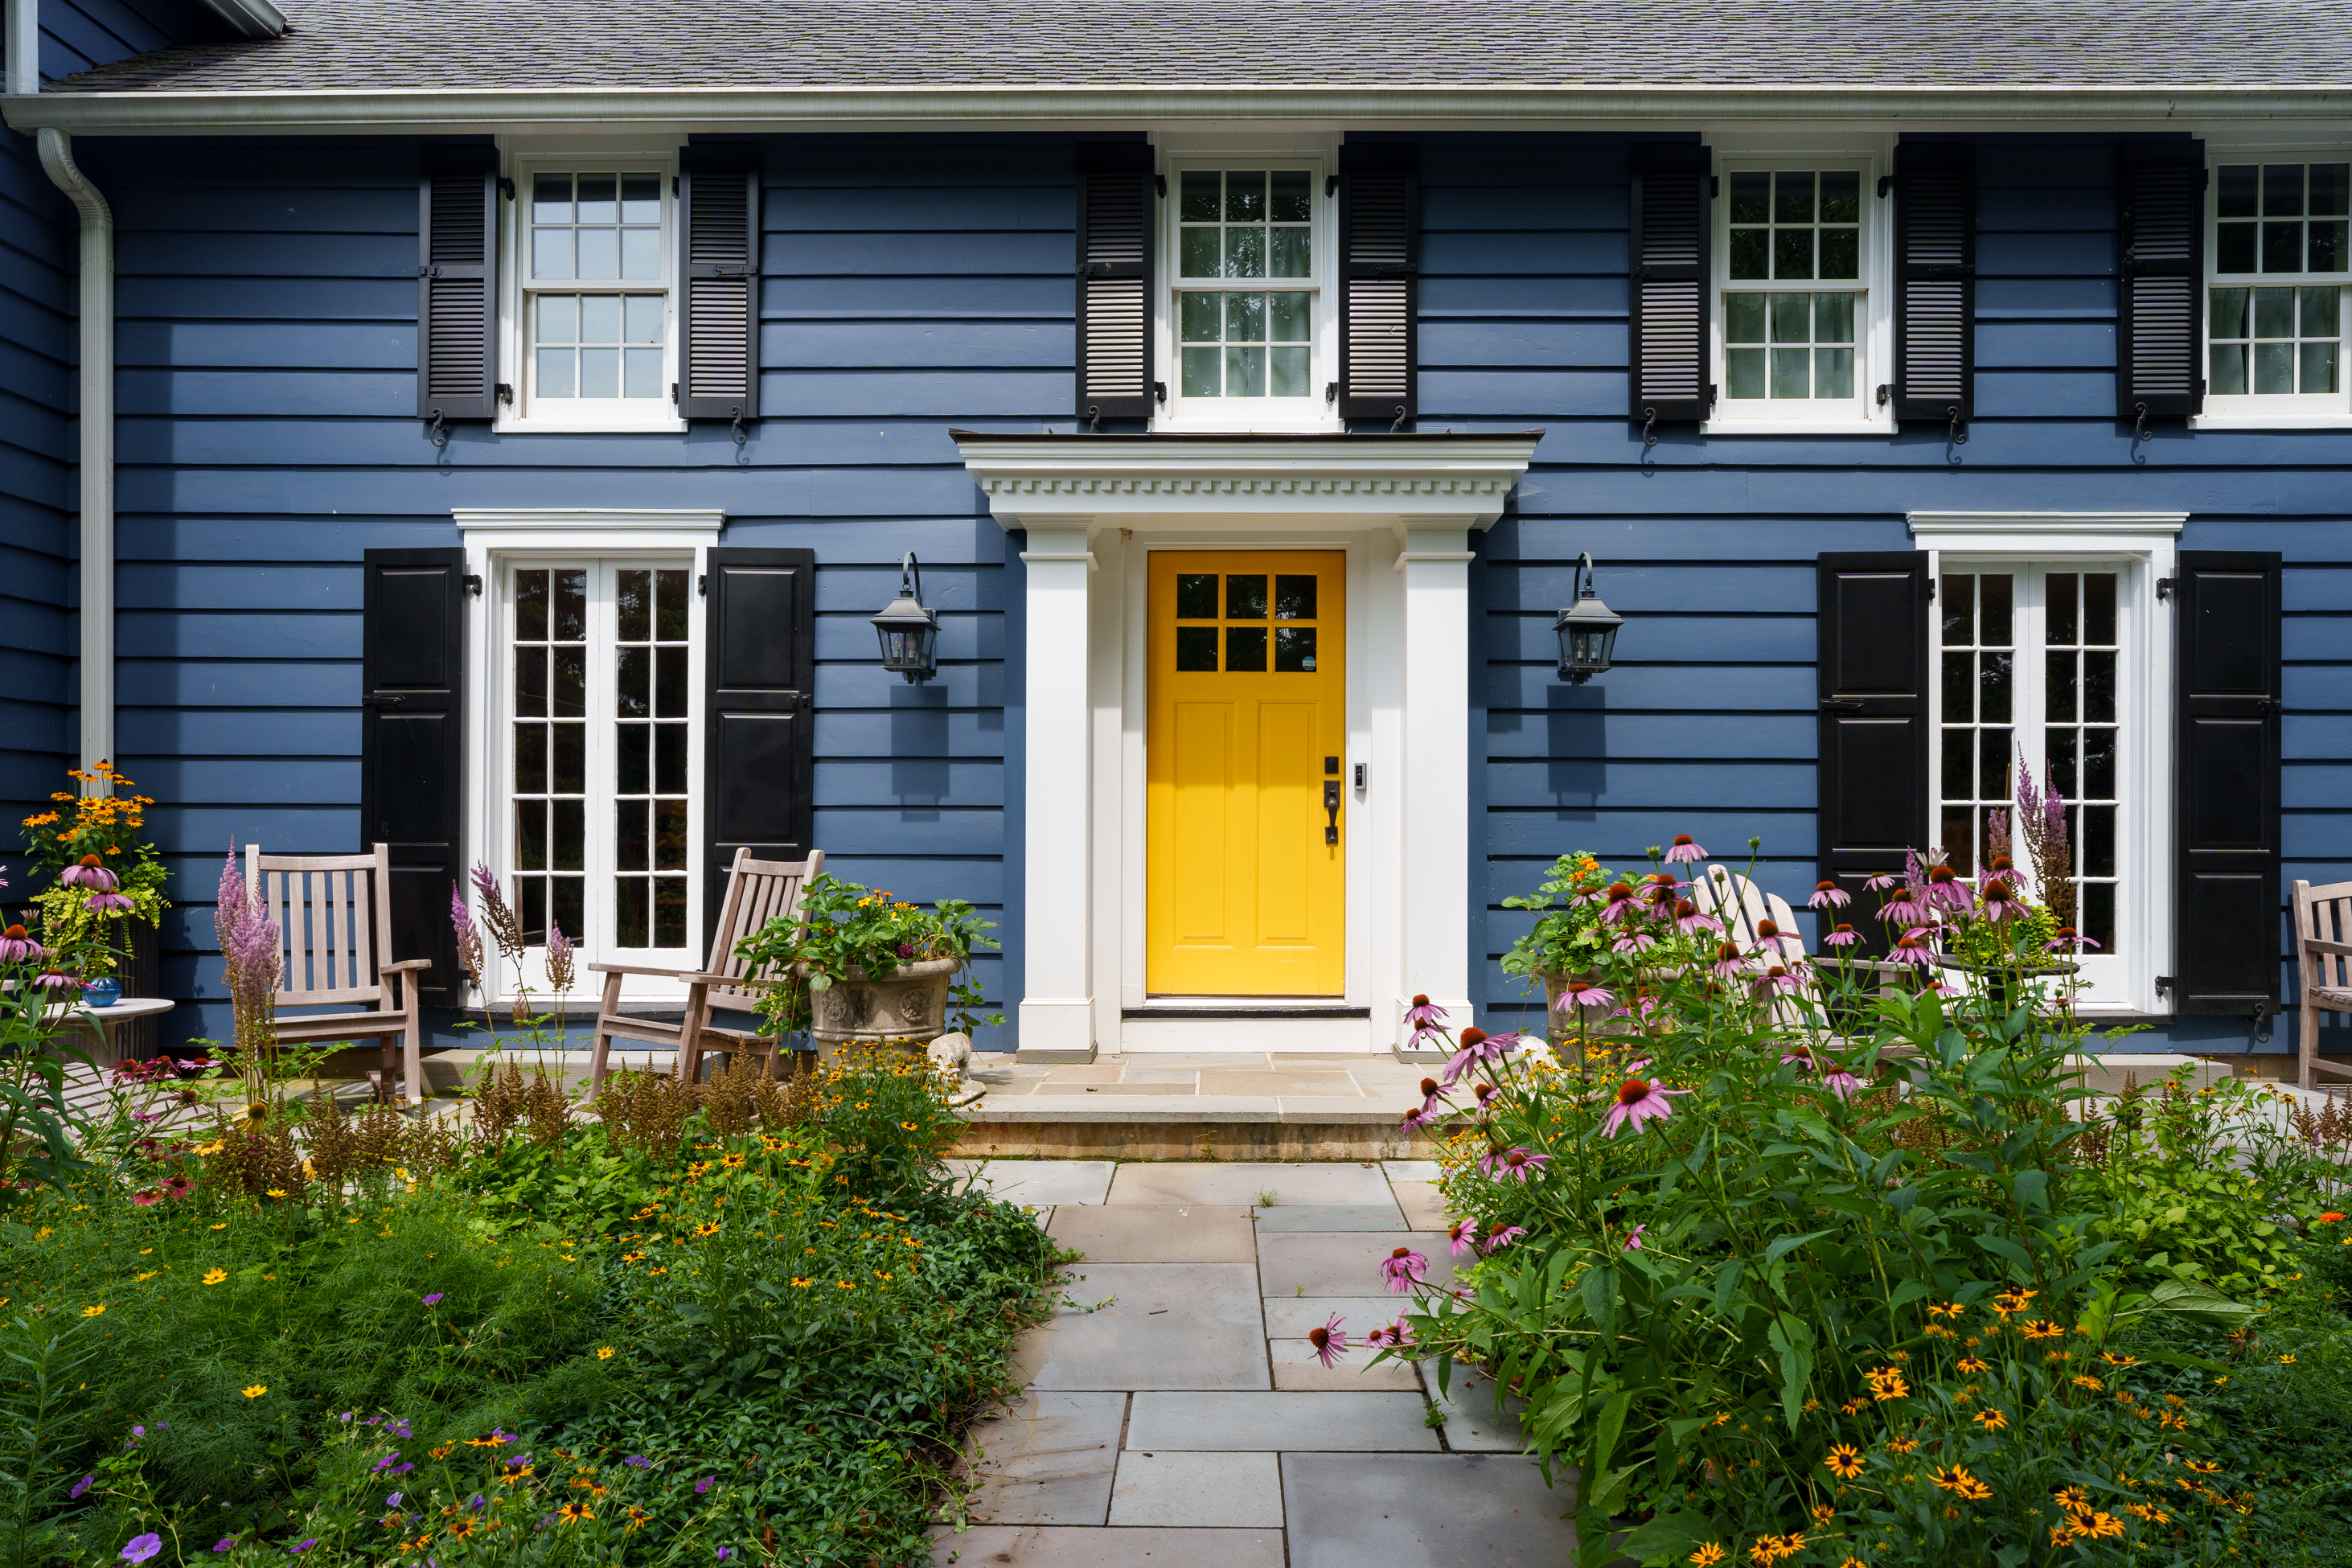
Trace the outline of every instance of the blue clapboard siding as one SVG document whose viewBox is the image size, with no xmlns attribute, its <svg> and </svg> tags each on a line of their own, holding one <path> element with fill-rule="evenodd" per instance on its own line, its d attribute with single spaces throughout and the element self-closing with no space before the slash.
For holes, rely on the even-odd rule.
<svg viewBox="0 0 2352 1568">
<path fill-rule="evenodd" d="M 1496 960 L 1530 921 L 1499 900 L 1531 889 L 1556 855 L 1584 848 L 1627 867 L 1684 831 L 1734 865 L 1760 837 L 1759 879 L 1800 906 L 1811 887 L 1816 837 L 1813 559 L 1821 551 L 1909 549 L 1909 510 L 2178 510 L 2190 512 L 2184 549 L 2279 549 L 2286 558 L 2286 877 L 2352 878 L 2352 531 L 2343 513 L 2352 432 L 2166 432 L 2139 448 L 2113 417 L 2117 269 L 2112 144 L 2101 137 L 1985 137 L 1979 142 L 1978 416 L 1966 447 L 1948 448 L 1938 430 L 1877 437 L 1720 437 L 1672 429 L 1646 454 L 1626 416 L 1628 206 L 1623 146 L 1601 138 L 1493 138 L 1423 137 L 1422 429 L 1547 429 L 1515 507 L 1479 546 L 1484 674 L 1471 696 L 1486 746 L 1472 791 L 1485 823 L 1472 948 L 1486 1002 L 1507 1022 L 1539 1022 Z M 1603 597 L 1627 617 L 1614 671 L 1580 689 L 1558 681 L 1552 623 L 1583 550 L 1598 558 Z M 2246 1025 L 2220 1018 L 2178 1025 L 2170 1038 L 2196 1049 L 2243 1048 Z M 2291 1048 L 2284 1024 L 2268 1049 Z"/>
<path fill-rule="evenodd" d="M 1020 429 L 1069 424 L 1075 340 L 1068 275 L 1075 195 L 1066 140 L 1011 137 L 941 145 L 886 139 L 778 139 L 767 144 L 762 253 L 762 419 L 740 452 L 717 426 L 673 436 L 500 436 L 460 426 L 443 457 L 415 419 L 416 150 L 407 142 L 240 143 L 232 161 L 208 148 L 119 145 L 87 153 L 117 209 L 120 229 L 121 728 L 127 764 L 165 805 L 154 817 L 176 874 L 165 969 L 193 1035 L 225 1030 L 209 910 L 229 835 L 294 851 L 342 851 L 358 837 L 360 562 L 367 547 L 455 543 L 450 509 L 475 506 L 719 506 L 729 512 L 726 544 L 812 548 L 817 554 L 815 840 L 836 872 L 919 900 L 961 897 L 1004 919 L 1006 538 L 979 499 L 947 434 L 950 425 Z M 926 600 L 941 613 L 940 678 L 914 688 L 880 672 L 869 616 L 895 594 L 901 553 L 922 557 Z M 1007 963 L 992 953 L 978 967 L 993 1009 L 1003 1010 Z"/>
</svg>

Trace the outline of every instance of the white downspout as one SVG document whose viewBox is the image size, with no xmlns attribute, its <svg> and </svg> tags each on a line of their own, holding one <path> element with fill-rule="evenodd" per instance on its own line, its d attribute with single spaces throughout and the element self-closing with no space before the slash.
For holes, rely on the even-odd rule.
<svg viewBox="0 0 2352 1568">
<path fill-rule="evenodd" d="M 79 365 L 80 596 L 79 623 L 80 768 L 89 772 L 115 754 L 114 261 L 112 219 L 109 204 L 74 163 L 69 139 L 52 127 L 37 130 L 39 157 L 51 180 L 72 200 L 80 216 L 79 263 Z M 32 0 L 16 0 L 16 5 L 29 12 Z"/>
</svg>

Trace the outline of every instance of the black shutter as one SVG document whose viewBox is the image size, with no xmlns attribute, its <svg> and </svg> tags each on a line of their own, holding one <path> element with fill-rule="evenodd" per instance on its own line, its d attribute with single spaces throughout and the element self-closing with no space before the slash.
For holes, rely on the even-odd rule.
<svg viewBox="0 0 2352 1568">
<path fill-rule="evenodd" d="M 495 147 L 467 145 L 425 149 L 421 161 L 418 334 L 418 416 L 427 419 L 487 420 L 495 416 L 498 154 Z"/>
<path fill-rule="evenodd" d="M 1928 848 L 1929 581 L 1927 552 L 1822 552 L 1817 563 L 1819 879 L 1834 881 L 1856 900 L 1845 914 L 1874 951 L 1883 951 L 1885 938 L 1875 920 L 1855 916 L 1876 906 L 1863 895 L 1863 880 L 1877 873 L 1903 871 L 1907 850 Z"/>
<path fill-rule="evenodd" d="M 2126 421 L 2184 419 L 2201 411 L 2205 387 L 2203 358 L 2203 197 L 2205 168 L 2203 142 L 2185 138 L 2126 142 L 2120 147 L 2118 166 L 2120 268 L 2118 326 L 2118 416 Z"/>
<path fill-rule="evenodd" d="M 2281 731 L 2282 680 L 2281 556 L 2273 552 L 2181 552 L 2175 591 L 2177 643 L 2176 731 L 2178 818 L 2175 839 L 2174 1010 L 2179 1014 L 2245 1014 L 2277 998 L 2282 960 Z"/>
<path fill-rule="evenodd" d="M 1710 309 L 1711 155 L 1708 148 L 1692 143 L 1636 143 L 1630 149 L 1631 198 L 1631 416 L 1638 422 L 1699 422 L 1709 416 L 1716 391 L 1710 380 Z"/>
<path fill-rule="evenodd" d="M 702 847 L 708 917 L 715 921 L 730 865 L 739 847 L 749 846 L 759 858 L 802 859 L 811 847 L 813 770 L 814 551 L 803 549 L 720 547 L 709 551 L 707 578 L 704 820 Z"/>
<path fill-rule="evenodd" d="M 1420 207 L 1416 148 L 1407 143 L 1349 143 L 1339 150 L 1339 259 L 1341 274 L 1339 312 L 1340 353 L 1338 412 L 1342 419 L 1411 419 L 1417 412 L 1417 274 Z"/>
<path fill-rule="evenodd" d="M 759 386 L 758 297 L 760 164 L 757 148 L 742 143 L 685 147 L 680 153 L 677 212 L 679 303 L 678 410 L 685 418 L 756 419 Z"/>
<path fill-rule="evenodd" d="M 463 994 L 449 910 L 451 883 L 466 876 L 463 815 L 466 561 L 463 548 L 368 549 L 364 555 L 362 681 L 362 853 L 379 841 L 390 847 L 392 941 L 385 960 L 430 959 L 434 967 L 417 977 L 422 999 L 429 1005 L 462 1006 Z"/>
<path fill-rule="evenodd" d="M 1085 143 L 1076 147 L 1076 414 L 1082 418 L 1150 418 L 1155 412 L 1152 342 L 1152 285 L 1157 201 L 1154 150 L 1148 142 Z"/>
<path fill-rule="evenodd" d="M 1895 359 L 1894 408 L 1896 419 L 1945 422 L 1972 418 L 1972 324 L 1975 290 L 1975 149 L 1968 144 L 1905 142 L 1897 147 L 1895 186 Z"/>
</svg>

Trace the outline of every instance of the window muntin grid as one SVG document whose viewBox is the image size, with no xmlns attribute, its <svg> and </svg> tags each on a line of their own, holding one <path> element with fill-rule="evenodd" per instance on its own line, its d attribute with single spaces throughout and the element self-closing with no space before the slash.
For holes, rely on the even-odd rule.
<svg viewBox="0 0 2352 1568">
<path fill-rule="evenodd" d="M 1189 398 L 1309 398 L 1313 393 L 1316 304 L 1315 182 L 1312 170 L 1295 168 L 1245 170 L 1191 169 L 1178 174 L 1174 322 L 1180 395 Z M 1292 279 L 1297 288 L 1269 288 L 1268 283 Z"/>
<path fill-rule="evenodd" d="M 1867 289 L 1821 290 L 1788 287 L 1808 281 L 1864 283 L 1863 170 L 1844 169 L 1735 171 L 1727 176 L 1725 282 L 1723 288 L 1724 397 L 1746 405 L 1853 403 L 1864 381 L 1863 336 L 1868 326 Z"/>
<path fill-rule="evenodd" d="M 530 199 L 522 240 L 522 333 L 530 399 L 659 410 L 667 396 L 668 296 L 665 175 L 647 172 L 542 171 L 530 175 Z M 631 283 L 656 285 L 656 291 L 625 287 Z"/>
<path fill-rule="evenodd" d="M 1175 670 L 1181 672 L 1267 673 L 1271 653 L 1273 673 L 1314 673 L 1318 663 L 1318 578 L 1313 574 L 1274 574 L 1269 600 L 1269 575 L 1262 573 L 1223 574 L 1222 615 L 1218 573 L 1179 574 L 1176 582 Z"/>
<path fill-rule="evenodd" d="M 2330 162 L 2222 163 L 2213 169 L 2212 275 L 2208 300 L 2208 394 L 2213 397 L 2319 398 L 2335 406 L 2345 390 L 2342 363 L 2345 286 L 2352 272 L 2352 163 Z"/>
<path fill-rule="evenodd" d="M 588 572 L 579 567 L 521 567 L 513 572 L 511 766 L 514 835 L 511 850 L 517 910 L 530 943 L 544 944 L 551 920 L 576 942 L 585 936 L 588 696 Z"/>
<path fill-rule="evenodd" d="M 621 947 L 677 949 L 687 946 L 688 853 L 688 760 L 690 740 L 688 574 L 685 569 L 625 568 L 616 572 L 616 629 L 614 659 L 615 709 L 614 941 Z"/>
<path fill-rule="evenodd" d="M 2117 760 L 2124 735 L 2118 689 L 2120 655 L 2119 572 L 2110 569 L 1979 566 L 1942 573 L 1936 599 L 1940 612 L 1940 722 L 1937 733 L 1937 852 L 1962 874 L 1973 875 L 1985 864 L 1988 816 L 1999 810 L 2011 813 L 2012 860 L 2031 879 L 2032 868 L 2015 816 L 2015 758 L 2032 757 L 2036 780 L 2063 795 L 2074 859 L 2076 927 L 2104 958 L 2118 957 L 2118 901 L 2126 879 L 2118 852 L 2119 815 L 2125 804 Z"/>
</svg>

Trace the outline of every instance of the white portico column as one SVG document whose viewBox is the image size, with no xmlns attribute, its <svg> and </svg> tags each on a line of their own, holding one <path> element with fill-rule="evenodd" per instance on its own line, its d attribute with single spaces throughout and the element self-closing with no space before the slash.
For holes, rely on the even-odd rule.
<svg viewBox="0 0 2352 1568">
<path fill-rule="evenodd" d="M 1471 976 L 1468 969 L 1471 863 L 1468 801 L 1469 532 L 1460 519 L 1425 520 L 1405 517 L 1398 524 L 1405 544 L 1395 563 L 1404 579 L 1404 637 L 1402 727 L 1402 886 L 1401 990 L 1393 1015 L 1402 1039 L 1402 1015 L 1412 994 L 1423 993 L 1448 1011 L 1456 1030 L 1471 1022 Z"/>
<path fill-rule="evenodd" d="M 1090 1053 L 1094 1041 L 1090 958 L 1092 811 L 1089 676 L 1090 580 L 1096 565 L 1087 545 L 1093 529 L 1086 518 L 1059 517 L 1029 525 L 1025 552 L 1025 752 L 1024 979 L 1017 1023 L 1021 1052 Z"/>
</svg>

